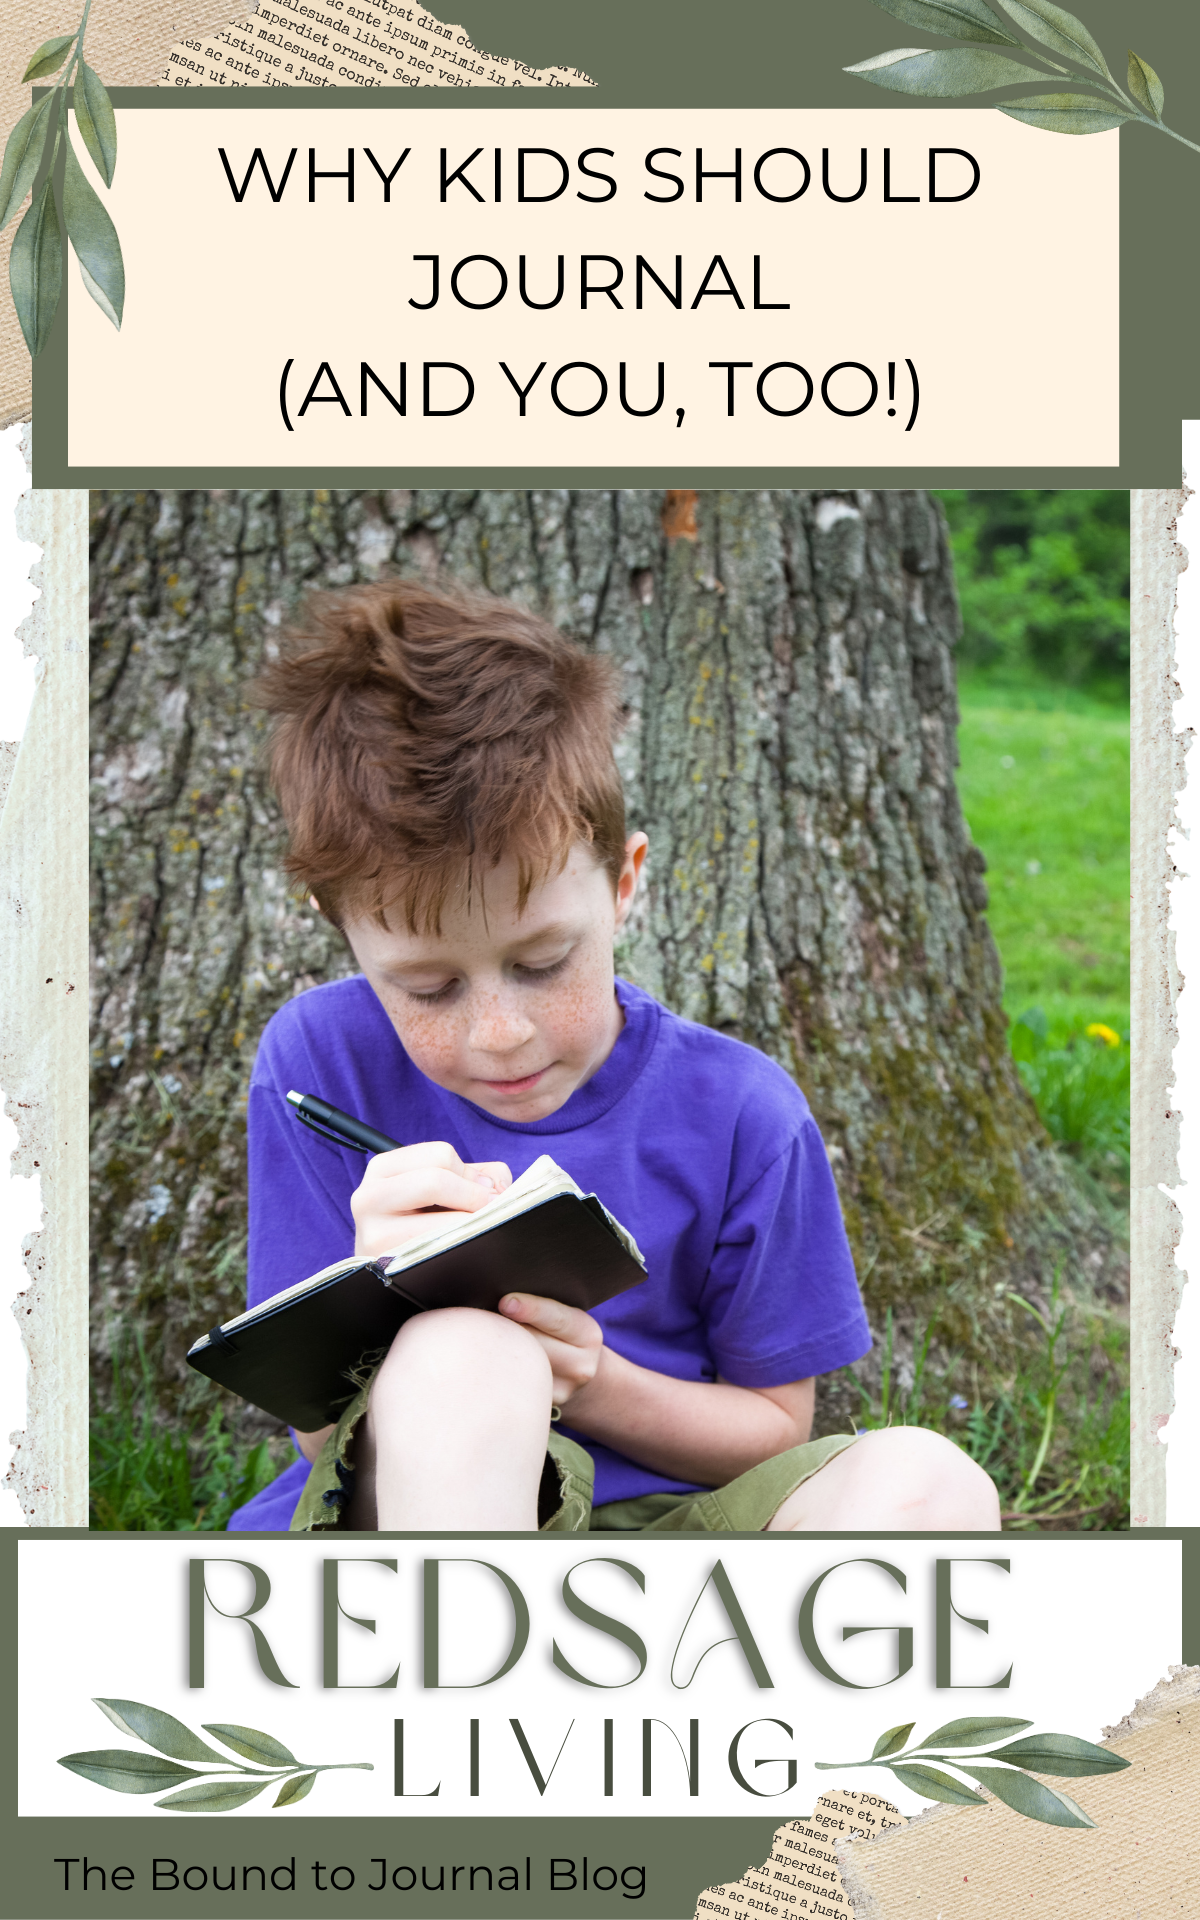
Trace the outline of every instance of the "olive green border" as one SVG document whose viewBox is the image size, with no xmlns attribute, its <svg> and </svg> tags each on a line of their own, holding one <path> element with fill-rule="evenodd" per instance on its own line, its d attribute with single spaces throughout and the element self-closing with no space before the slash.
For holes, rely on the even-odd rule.
<svg viewBox="0 0 1200 1920">
<path fill-rule="evenodd" d="M 1147 128 L 1133 125 L 1121 133 L 1121 462 L 1116 468 L 725 468 L 685 464 L 674 468 L 138 467 L 70 466 L 66 455 L 66 319 L 61 311 L 51 341 L 34 366 L 35 422 L 34 482 L 38 487 L 208 486 L 368 488 L 386 486 L 763 486 L 1094 486 L 1146 489 L 1180 484 L 1180 420 L 1200 416 L 1200 357 L 1189 350 L 1200 300 L 1200 249 L 1195 244 L 1195 209 L 1200 191 L 1200 156 Z M 841 69 L 914 34 L 865 0 L 744 0 L 733 10 L 722 0 L 696 0 L 684 13 L 664 0 L 605 0 L 598 8 L 549 0 L 460 0 L 450 11 L 479 42 L 541 66 L 569 63 L 597 80 L 595 89 L 236 89 L 114 88 L 113 99 L 122 109 L 173 106 L 186 111 L 352 106 L 367 113 L 380 106 L 557 110 L 608 107 L 819 107 L 906 110 L 930 104 L 871 87 Z M 1195 0 L 1074 0 L 1111 59 L 1121 58 L 1133 35 L 1139 52 L 1168 80 L 1167 117 L 1176 130 L 1200 141 L 1200 9 Z M 1007 406 L 1004 366 L 980 367 L 978 405 Z M 1045 349 L 1071 375 L 1072 341 L 1047 335 Z M 68 298 L 79 297 L 76 275 L 67 273 Z M 1029 130 L 1034 139 L 1068 138 Z"/>
<path fill-rule="evenodd" d="M 690 1920 L 703 1887 L 741 1877 L 748 1865 L 765 1861 L 776 1826 L 795 1812 L 774 1810 L 746 1818 L 590 1816 L 530 1818 L 375 1816 L 365 1819 L 280 1814 L 258 1818 L 15 1817 L 17 1770 L 16 1704 L 17 1642 L 9 1633 L 0 1672 L 0 1723 L 8 1732 L 0 1757 L 0 1799 L 4 1870 L 0 1912 L 27 1920 L 60 1920 L 83 1913 L 123 1920 L 250 1920 L 279 1913 L 295 1920 L 365 1920 L 379 1914 L 483 1920 L 607 1920 L 607 1916 L 634 1913 L 641 1920 Z M 314 1889 L 309 1863 L 350 1864 L 377 1878 L 371 1857 L 400 1861 L 501 1863 L 527 1855 L 542 1863 L 542 1888 L 513 1895 L 431 1895 L 426 1903 L 356 1888 L 335 1899 Z M 209 1865 L 285 1862 L 295 1853 L 297 1892 L 257 1893 L 243 1903 L 228 1894 L 152 1892 L 152 1857 Z M 1200 1529 L 1142 1529 L 1133 1534 L 1030 1534 L 1050 1552 L 1060 1542 L 1124 1541 L 1134 1553 L 1145 1540 L 1179 1540 L 1183 1546 L 1183 1663 L 1200 1665 Z M 548 1891 L 544 1863 L 552 1856 L 578 1860 L 585 1853 L 595 1861 L 647 1866 L 647 1894 L 641 1901 L 615 1894 L 565 1895 Z M 44 1540 L 181 1543 L 179 1534 L 115 1534 L 66 1529 L 0 1531 L 0 1617 L 15 1622 L 17 1553 L 35 1552 Z M 129 1891 L 63 1895 L 55 1856 L 132 1866 L 136 1882 Z M 909 1541 L 920 1536 L 884 1533 L 853 1536 L 854 1541 Z M 673 1539 L 645 1535 L 638 1545 L 670 1553 Z M 87 1633 L 86 1584 L 81 1583 L 80 1632 Z M 767 1551 L 789 1537 L 752 1535 Z M 448 1536 L 464 1540 L 504 1539 L 512 1536 L 474 1533 Z M 806 1538 L 847 1544 L 846 1534 L 813 1534 Z M 242 1533 L 238 1543 L 280 1536 Z M 211 1549 L 215 1535 L 189 1536 Z M 975 1544 L 991 1536 L 954 1535 Z"/>
</svg>

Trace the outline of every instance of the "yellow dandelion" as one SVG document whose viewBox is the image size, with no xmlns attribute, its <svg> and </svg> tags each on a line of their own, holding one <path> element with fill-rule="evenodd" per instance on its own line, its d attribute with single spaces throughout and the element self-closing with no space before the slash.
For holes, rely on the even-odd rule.
<svg viewBox="0 0 1200 1920">
<path fill-rule="evenodd" d="M 1086 1027 L 1086 1036 L 1100 1041 L 1109 1048 L 1119 1047 L 1121 1043 L 1120 1035 L 1110 1027 L 1102 1023 L 1092 1023 Z"/>
</svg>

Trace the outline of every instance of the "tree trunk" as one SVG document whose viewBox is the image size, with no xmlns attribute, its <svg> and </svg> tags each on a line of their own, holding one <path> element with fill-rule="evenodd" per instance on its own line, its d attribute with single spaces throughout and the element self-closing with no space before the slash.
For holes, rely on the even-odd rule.
<svg viewBox="0 0 1200 1920">
<path fill-rule="evenodd" d="M 1044 1135 L 1009 1058 L 979 850 L 971 844 L 954 787 L 956 596 L 940 510 L 922 493 L 397 492 L 379 495 L 318 493 L 106 494 L 96 498 L 94 692 L 96 954 L 94 1340 L 103 1355 L 117 1330 L 145 1332 L 168 1404 L 179 1396 L 189 1338 L 242 1305 L 245 1219 L 244 1108 L 254 1044 L 269 1014 L 295 991 L 354 970 L 340 937 L 289 892 L 281 870 L 282 832 L 263 773 L 263 719 L 245 705 L 245 686 L 306 590 L 398 573 L 471 583 L 531 605 L 584 645 L 612 652 L 621 664 L 629 720 L 618 752 L 633 827 L 650 834 L 649 886 L 617 957 L 621 968 L 679 1012 L 737 1035 L 775 1057 L 804 1088 L 827 1140 L 874 1329 L 892 1307 L 900 1385 L 927 1326 L 938 1352 L 993 1370 L 1022 1337 L 1007 1292 L 1043 1302 L 1057 1263 L 1066 1277 L 1113 1285 L 1117 1256 Z M 860 1401 L 844 1374 L 824 1389 L 818 1431 L 842 1425 Z"/>
</svg>

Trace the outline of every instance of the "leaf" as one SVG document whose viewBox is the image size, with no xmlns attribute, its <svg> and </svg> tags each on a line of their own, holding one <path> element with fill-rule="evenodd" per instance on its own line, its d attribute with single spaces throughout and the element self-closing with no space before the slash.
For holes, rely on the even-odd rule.
<svg viewBox="0 0 1200 1920">
<path fill-rule="evenodd" d="M 975 1793 L 947 1774 L 924 1764 L 893 1764 L 890 1768 L 898 1782 L 922 1796 L 951 1804 L 968 1805 L 986 1805 L 982 1796 Z"/>
<path fill-rule="evenodd" d="M 890 90 L 929 97 L 955 97 L 994 89 L 1043 77 L 1040 71 L 986 50 L 977 51 L 969 48 L 936 50 L 908 48 L 892 50 L 843 69 Z"/>
<path fill-rule="evenodd" d="M 297 1765 L 296 1757 L 283 1745 L 268 1735 L 240 1725 L 205 1723 L 205 1730 L 247 1760 L 270 1765 Z"/>
<path fill-rule="evenodd" d="M 1140 105 L 1160 120 L 1165 99 L 1164 88 L 1156 72 L 1130 49 L 1128 55 L 1128 84 L 1130 92 Z"/>
<path fill-rule="evenodd" d="M 5 226 L 18 209 L 31 189 L 45 152 L 45 145 L 39 144 L 42 133 L 51 138 L 50 117 L 55 97 L 51 92 L 27 112 L 13 129 L 5 148 L 3 164 L 0 168 L 0 228 Z"/>
<path fill-rule="evenodd" d="M 304 1798 L 311 1790 L 316 1777 L 315 1771 L 291 1778 L 284 1782 L 276 1799 L 273 1803 L 274 1807 L 287 1806 Z"/>
<path fill-rule="evenodd" d="M 106 186 L 111 186 L 115 171 L 117 152 L 117 133 L 114 110 L 109 95 L 93 69 L 81 62 L 74 84 L 73 97 L 77 125 L 85 146 L 103 179 Z"/>
<path fill-rule="evenodd" d="M 177 1760 L 201 1761 L 210 1760 L 228 1767 L 227 1758 L 202 1741 L 183 1724 L 168 1714 L 134 1701 L 96 1698 L 94 1702 L 119 1729 Z"/>
<path fill-rule="evenodd" d="M 872 1760 L 888 1754 L 897 1752 L 902 1748 L 912 1731 L 914 1723 L 909 1723 L 889 1730 L 880 1736 L 872 1752 Z"/>
<path fill-rule="evenodd" d="M 1116 103 L 1110 104 L 1095 95 L 1061 93 L 1029 96 L 1019 101 L 997 103 L 999 111 L 1028 124 L 1064 134 L 1085 135 L 1113 129 L 1134 116 Z"/>
<path fill-rule="evenodd" d="M 124 266 L 119 241 L 111 219 L 82 171 L 71 144 L 67 141 L 63 194 L 63 207 L 68 236 L 79 260 L 85 287 L 119 331 L 125 294 Z"/>
<path fill-rule="evenodd" d="M 266 1780 L 207 1781 L 182 1790 L 156 1802 L 156 1806 L 184 1812 L 223 1812 L 245 1804 L 272 1782 Z"/>
<path fill-rule="evenodd" d="M 997 1768 L 980 1767 L 962 1762 L 962 1769 L 990 1790 L 999 1799 L 1027 1818 L 1051 1825 L 1076 1828 L 1092 1828 L 1097 1824 L 1068 1796 L 1046 1786 L 1026 1773 Z"/>
<path fill-rule="evenodd" d="M 59 1764 L 89 1780 L 115 1791 L 136 1794 L 156 1792 L 185 1779 L 196 1779 L 195 1771 L 150 1754 L 120 1749 L 70 1754 L 59 1759 Z"/>
<path fill-rule="evenodd" d="M 119 321 L 103 290 L 94 279 L 80 259 L 79 264 L 81 278 L 85 288 L 110 320 L 119 328 Z"/>
<path fill-rule="evenodd" d="M 21 81 L 22 85 L 50 74 L 57 70 L 62 64 L 67 52 L 73 46 L 77 36 L 73 34 L 51 39 L 44 43 L 33 55 Z"/>
<path fill-rule="evenodd" d="M 1012 1765 L 1057 1777 L 1080 1777 L 1124 1770 L 1131 1763 L 1111 1750 L 1070 1735 L 1042 1734 L 1027 1740 L 1013 1742 L 984 1754 L 984 1758 L 1002 1760 Z"/>
<path fill-rule="evenodd" d="M 1111 80 L 1111 75 L 1100 47 L 1086 27 L 1072 14 L 1048 0 L 1005 0 L 1006 10 L 1016 24 L 1041 44 L 1087 67 Z"/>
<path fill-rule="evenodd" d="M 1003 23 L 984 0 L 874 0 L 874 4 L 883 11 L 919 29 L 971 41 L 1020 45 L 1019 41 L 1005 29 Z"/>
<path fill-rule="evenodd" d="M 983 1746 L 987 1740 L 1001 1734 L 1018 1732 L 1033 1724 L 1030 1720 L 990 1717 L 971 1717 L 956 1720 L 946 1724 L 918 1743 L 921 1749 Z"/>
<path fill-rule="evenodd" d="M 16 230 L 10 256 L 10 285 L 15 308 L 30 355 L 37 358 L 50 337 L 61 291 L 62 271 L 62 240 L 50 176 Z"/>
</svg>

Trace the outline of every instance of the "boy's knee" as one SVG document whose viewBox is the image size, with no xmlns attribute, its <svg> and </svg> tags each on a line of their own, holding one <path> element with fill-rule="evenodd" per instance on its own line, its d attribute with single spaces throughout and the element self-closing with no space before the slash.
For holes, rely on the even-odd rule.
<svg viewBox="0 0 1200 1920">
<path fill-rule="evenodd" d="M 927 1429 L 905 1426 L 862 1436 L 873 1444 L 864 1451 L 879 1455 L 879 1462 L 894 1483 L 902 1525 L 920 1530 L 999 1530 L 1000 1524 L 999 1498 L 990 1476 L 953 1441 Z"/>
<path fill-rule="evenodd" d="M 529 1376 L 532 1385 L 549 1376 L 549 1361 L 539 1343 L 525 1329 L 495 1313 L 469 1308 L 449 1308 L 424 1311 L 411 1317 L 399 1330 L 383 1363 L 380 1374 L 392 1375 L 417 1367 L 424 1378 L 445 1373 L 461 1384 L 467 1377 L 502 1370 L 507 1379 L 516 1374 Z"/>
</svg>

